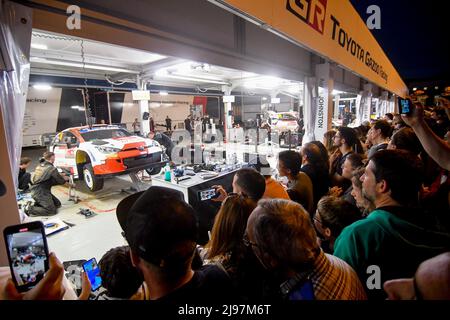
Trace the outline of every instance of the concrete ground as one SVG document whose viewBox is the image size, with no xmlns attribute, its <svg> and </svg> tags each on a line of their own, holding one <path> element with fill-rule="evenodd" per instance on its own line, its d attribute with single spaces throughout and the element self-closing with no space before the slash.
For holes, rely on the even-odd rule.
<svg viewBox="0 0 450 320">
<path fill-rule="evenodd" d="M 115 212 L 118 203 L 130 193 L 122 190 L 132 188 L 133 184 L 129 176 L 121 176 L 105 180 L 104 189 L 94 193 L 87 191 L 82 181 L 77 181 L 77 194 L 81 201 L 76 204 L 69 200 L 69 191 L 67 186 L 56 186 L 52 188 L 52 193 L 61 201 L 62 206 L 58 211 L 57 215 L 48 218 L 59 218 L 63 221 L 75 225 L 68 229 L 48 236 L 49 250 L 55 252 L 60 261 L 67 261 L 96 258 L 98 262 L 105 252 L 116 246 L 127 245 L 121 234 L 122 231 L 117 221 Z M 244 152 L 255 152 L 255 147 L 236 143 L 221 144 L 227 150 L 227 156 L 235 153 L 239 164 L 243 161 Z M 46 148 L 24 148 L 22 155 L 30 157 L 33 161 L 28 171 L 32 171 L 38 163 L 39 158 Z M 280 150 L 280 148 L 260 146 L 257 153 L 269 155 L 267 158 L 272 168 L 276 168 L 276 155 Z M 89 209 L 97 214 L 89 219 L 78 213 L 81 208 Z M 32 221 L 41 220 L 45 222 L 46 218 L 40 217 L 26 218 Z M 144 188 L 151 186 L 151 180 L 142 181 Z M 206 145 L 208 149 L 215 145 Z"/>
</svg>

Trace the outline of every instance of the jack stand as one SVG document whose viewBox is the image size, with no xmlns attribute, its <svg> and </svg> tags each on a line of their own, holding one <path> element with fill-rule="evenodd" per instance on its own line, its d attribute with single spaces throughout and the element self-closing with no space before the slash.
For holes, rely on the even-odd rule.
<svg viewBox="0 0 450 320">
<path fill-rule="evenodd" d="M 80 199 L 76 194 L 76 185 L 74 182 L 74 178 L 72 174 L 69 177 L 69 201 L 73 201 L 76 205 L 80 200 Z"/>
<path fill-rule="evenodd" d="M 142 183 L 138 176 L 138 172 L 140 171 L 134 171 L 129 174 L 133 184 L 133 186 L 127 189 L 123 189 L 120 191 L 131 194 L 136 192 L 145 191 L 148 187 L 148 186 Z"/>
</svg>

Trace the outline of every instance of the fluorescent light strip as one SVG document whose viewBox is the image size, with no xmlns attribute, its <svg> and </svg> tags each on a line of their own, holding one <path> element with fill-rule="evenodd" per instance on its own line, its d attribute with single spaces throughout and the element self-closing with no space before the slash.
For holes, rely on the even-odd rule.
<svg viewBox="0 0 450 320">
<path fill-rule="evenodd" d="M 33 43 L 31 43 L 31 48 L 35 49 L 46 50 L 48 49 L 47 45 L 43 44 Z"/>
<path fill-rule="evenodd" d="M 48 84 L 41 84 L 37 83 L 39 84 L 34 84 L 33 87 L 34 89 L 39 90 L 50 90 L 53 88 Z"/>
<path fill-rule="evenodd" d="M 41 58 L 33 57 L 35 58 L 31 58 L 31 62 L 45 63 L 47 64 L 58 65 L 76 67 L 83 68 L 83 64 L 81 63 L 64 61 L 52 60 Z M 85 68 L 90 69 L 109 71 L 112 71 L 130 73 L 138 74 L 141 72 L 134 70 L 106 66 L 87 64 L 85 64 Z"/>
<path fill-rule="evenodd" d="M 186 77 L 197 79 L 198 78 L 204 80 L 221 81 L 222 81 L 222 79 L 215 77 L 205 75 L 201 75 L 198 77 L 195 75 L 184 74 L 177 72 L 169 72 L 168 74 L 175 76 Z"/>
<path fill-rule="evenodd" d="M 229 84 L 228 82 L 211 80 L 197 78 L 182 76 L 180 76 L 168 74 L 169 75 L 165 75 L 162 77 L 169 78 L 183 80 L 190 81 L 208 83 L 221 84 L 225 85 Z"/>
</svg>

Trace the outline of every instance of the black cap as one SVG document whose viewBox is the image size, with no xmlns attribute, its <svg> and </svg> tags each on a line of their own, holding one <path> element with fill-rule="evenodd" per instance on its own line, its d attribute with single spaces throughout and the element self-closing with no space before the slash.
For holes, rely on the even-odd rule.
<svg viewBox="0 0 450 320">
<path fill-rule="evenodd" d="M 167 188 L 156 186 L 152 186 L 148 190 L 131 195 L 121 201 L 118 206 L 116 212 L 119 223 L 125 232 L 125 236 L 132 250 L 149 263 L 159 264 L 162 259 L 166 260 L 177 259 L 177 257 L 171 257 L 177 246 L 186 242 L 191 241 L 196 242 L 198 234 L 198 226 L 194 211 L 192 207 L 184 201 L 183 194 L 179 191 Z"/>
</svg>

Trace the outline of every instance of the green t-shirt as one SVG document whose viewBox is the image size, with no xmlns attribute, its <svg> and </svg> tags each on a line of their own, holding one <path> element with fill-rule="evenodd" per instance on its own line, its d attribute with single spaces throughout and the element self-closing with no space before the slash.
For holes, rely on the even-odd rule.
<svg viewBox="0 0 450 320">
<path fill-rule="evenodd" d="M 366 219 L 358 221 L 345 228 L 335 242 L 334 249 L 334 255 L 342 259 L 352 266 L 360 278 L 370 298 L 386 298 L 381 285 L 387 280 L 401 278 L 412 277 L 421 262 L 442 253 L 450 250 L 450 234 L 440 233 L 429 227 L 424 227 L 426 218 L 423 213 L 410 209 L 399 207 L 387 207 L 376 209 Z M 368 290 L 367 279 L 373 284 L 373 267 L 368 270 L 368 266 L 379 266 L 381 281 L 380 289 Z"/>
</svg>

